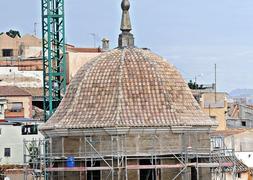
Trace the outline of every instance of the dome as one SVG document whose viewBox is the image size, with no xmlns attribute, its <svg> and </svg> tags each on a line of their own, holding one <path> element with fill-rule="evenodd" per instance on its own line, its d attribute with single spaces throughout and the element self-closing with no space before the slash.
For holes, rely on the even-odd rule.
<svg viewBox="0 0 253 180">
<path fill-rule="evenodd" d="M 71 82 L 68 88 L 65 96 L 54 114 L 41 128 L 41 130 L 69 129 L 104 128 L 157 127 L 190 126 L 211 126 L 216 125 L 216 122 L 203 113 L 184 80 L 177 70 L 163 58 L 153 53 L 147 49 L 136 48 L 134 44 L 134 37 L 130 32 L 132 28 L 129 13 L 130 4 L 128 0 L 122 0 L 121 6 L 122 10 L 121 33 L 118 40 L 119 47 L 115 49 L 103 53 L 81 68 Z"/>
<path fill-rule="evenodd" d="M 132 28 L 129 13 L 130 4 L 129 0 L 123 0 L 121 5 L 122 11 L 121 32 L 119 36 L 117 48 L 104 52 L 81 67 L 69 85 L 66 93 L 56 111 L 46 123 L 39 128 L 49 142 L 48 149 L 54 160 L 54 164 L 48 168 L 49 177 L 64 177 L 64 179 L 90 179 L 90 177 L 97 177 L 94 179 L 129 179 L 133 180 L 142 179 L 171 179 L 197 176 L 204 177 L 211 169 L 199 169 L 200 174 L 196 174 L 196 170 L 178 168 L 170 169 L 183 163 L 180 159 L 185 159 L 185 154 L 190 149 L 197 154 L 193 157 L 203 163 L 207 158 L 206 154 L 210 153 L 210 133 L 216 125 L 216 121 L 212 120 L 203 112 L 193 96 L 188 86 L 176 68 L 165 59 L 146 49 L 137 48 L 134 44 L 134 36 L 130 32 Z M 66 157 L 72 157 L 78 161 L 75 169 L 66 167 Z"/>
<path fill-rule="evenodd" d="M 153 53 L 149 50 L 132 47 L 120 47 L 104 53 L 103 53 L 81 68 L 71 82 L 68 88 L 65 96 L 55 113 L 42 128 L 42 130 L 51 129 L 72 129 L 95 128 L 136 127 L 159 127 L 182 126 L 212 126 L 216 123 L 203 113 L 184 80 L 180 74 L 174 66 L 170 64 L 163 58 Z"/>
</svg>

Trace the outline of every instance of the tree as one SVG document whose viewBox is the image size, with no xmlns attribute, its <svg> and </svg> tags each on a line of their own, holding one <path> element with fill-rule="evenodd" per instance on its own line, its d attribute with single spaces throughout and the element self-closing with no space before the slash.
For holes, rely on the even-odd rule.
<svg viewBox="0 0 253 180">
<path fill-rule="evenodd" d="M 10 31 L 6 32 L 7 35 L 13 38 L 17 37 L 15 36 L 21 37 L 20 32 L 15 30 L 11 30 L 13 29 L 9 30 Z"/>
</svg>

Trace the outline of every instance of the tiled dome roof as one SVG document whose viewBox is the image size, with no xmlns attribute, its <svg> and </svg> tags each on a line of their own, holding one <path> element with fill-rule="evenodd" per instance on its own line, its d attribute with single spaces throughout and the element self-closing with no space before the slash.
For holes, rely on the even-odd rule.
<svg viewBox="0 0 253 180">
<path fill-rule="evenodd" d="M 180 73 L 170 64 L 166 60 L 150 51 L 131 47 L 125 47 L 123 48 L 118 48 L 102 54 L 87 64 L 82 67 L 72 81 L 63 100 L 55 113 L 41 129 L 43 130 L 56 129 L 71 129 L 125 127 L 164 127 L 189 125 L 198 126 L 212 126 L 216 123 L 204 114 L 195 100 Z"/>
</svg>

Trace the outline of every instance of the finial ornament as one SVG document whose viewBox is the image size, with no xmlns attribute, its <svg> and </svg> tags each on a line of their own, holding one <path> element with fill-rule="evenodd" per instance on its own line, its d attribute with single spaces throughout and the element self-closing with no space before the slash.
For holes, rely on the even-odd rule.
<svg viewBox="0 0 253 180">
<path fill-rule="evenodd" d="M 130 7 L 130 3 L 129 0 L 122 0 L 121 6 L 122 10 L 122 17 L 121 24 L 121 28 L 120 28 L 122 32 L 119 36 L 119 47 L 133 47 L 134 45 L 134 38 L 132 34 L 130 32 L 132 29 L 130 17 L 129 12 Z"/>
<path fill-rule="evenodd" d="M 122 12 L 123 10 L 122 14 L 121 27 L 121 31 L 125 31 L 130 32 L 132 28 L 131 27 L 130 15 L 129 14 L 130 4 L 129 0 L 123 0 L 121 4 Z"/>
<path fill-rule="evenodd" d="M 130 8 L 130 4 L 129 0 L 123 0 L 121 4 L 122 10 L 125 11 L 123 10 L 128 11 Z"/>
</svg>

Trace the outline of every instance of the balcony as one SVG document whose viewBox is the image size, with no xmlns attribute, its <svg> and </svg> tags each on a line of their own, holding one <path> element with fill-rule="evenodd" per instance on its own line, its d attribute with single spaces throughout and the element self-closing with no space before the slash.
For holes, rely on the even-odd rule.
<svg viewBox="0 0 253 180">
<path fill-rule="evenodd" d="M 5 118 L 24 118 L 24 108 L 23 108 L 18 111 L 5 110 Z"/>
</svg>

